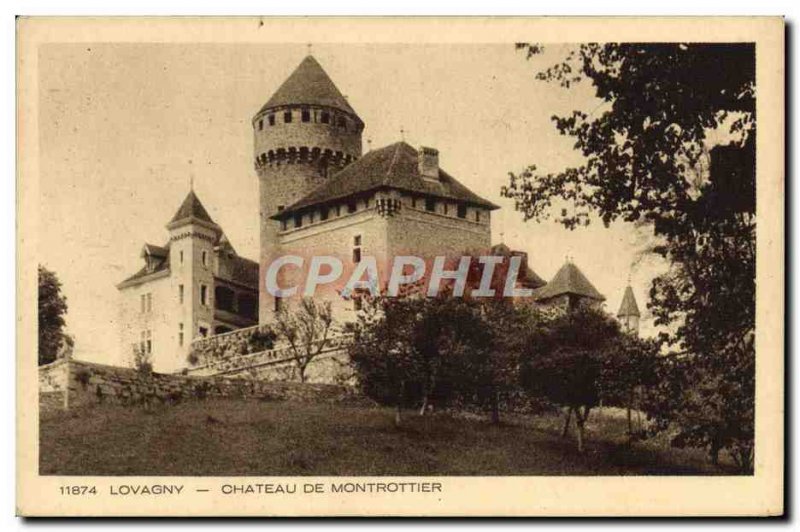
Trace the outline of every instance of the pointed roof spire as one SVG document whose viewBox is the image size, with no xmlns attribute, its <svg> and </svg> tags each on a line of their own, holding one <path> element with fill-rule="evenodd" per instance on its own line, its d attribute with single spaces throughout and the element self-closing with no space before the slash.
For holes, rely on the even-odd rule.
<svg viewBox="0 0 800 532">
<path fill-rule="evenodd" d="M 288 105 L 318 105 L 332 107 L 356 116 L 356 113 L 322 67 L 312 55 L 308 55 L 283 83 L 261 109 L 260 113 L 270 108 Z"/>
<path fill-rule="evenodd" d="M 535 295 L 536 299 L 547 299 L 566 294 L 570 294 L 593 299 L 600 301 L 604 301 L 605 297 L 599 292 L 573 262 L 567 260 L 549 283 L 538 291 Z"/>
<path fill-rule="evenodd" d="M 216 223 L 211 218 L 207 211 L 193 190 L 190 190 L 177 212 L 170 221 L 170 225 L 183 220 L 198 220 L 212 224 Z"/>
<path fill-rule="evenodd" d="M 640 317 L 640 312 L 631 286 L 629 284 L 625 290 L 621 305 L 617 315 L 619 317 L 631 316 Z"/>
</svg>

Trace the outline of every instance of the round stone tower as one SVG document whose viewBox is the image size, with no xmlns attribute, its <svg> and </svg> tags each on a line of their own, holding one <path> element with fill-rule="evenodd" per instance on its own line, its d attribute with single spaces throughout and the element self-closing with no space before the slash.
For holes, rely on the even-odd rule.
<svg viewBox="0 0 800 532">
<path fill-rule="evenodd" d="M 259 179 L 260 201 L 260 277 L 259 322 L 269 322 L 279 304 L 265 289 L 264 274 L 271 261 L 281 253 L 278 238 L 279 223 L 271 217 L 284 208 L 295 203 L 343 167 L 361 156 L 364 124 L 313 56 L 307 56 L 254 117 L 252 123 L 254 134 L 254 163 Z"/>
</svg>

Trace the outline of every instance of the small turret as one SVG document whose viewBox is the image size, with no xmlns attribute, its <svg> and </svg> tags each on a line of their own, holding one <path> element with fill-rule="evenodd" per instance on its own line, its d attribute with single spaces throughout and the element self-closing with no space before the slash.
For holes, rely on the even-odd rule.
<svg viewBox="0 0 800 532">
<path fill-rule="evenodd" d="M 624 331 L 634 334 L 638 334 L 639 330 L 639 324 L 640 312 L 631 286 L 629 284 L 625 290 L 622 302 L 619 310 L 617 316 L 621 324 Z"/>
</svg>

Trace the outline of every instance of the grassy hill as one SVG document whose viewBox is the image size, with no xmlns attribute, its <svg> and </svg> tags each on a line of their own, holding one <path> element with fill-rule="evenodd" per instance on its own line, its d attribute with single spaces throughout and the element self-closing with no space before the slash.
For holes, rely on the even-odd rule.
<svg viewBox="0 0 800 532">
<path fill-rule="evenodd" d="M 46 417 L 41 422 L 40 473 L 64 475 L 557 475 L 726 474 L 729 469 L 709 466 L 701 452 L 671 449 L 661 440 L 639 443 L 629 450 L 623 443 L 624 421 L 618 416 L 596 411 L 590 419 L 588 449 L 582 456 L 576 452 L 574 439 L 560 438 L 561 419 L 551 416 L 531 418 L 509 417 L 498 427 L 485 421 L 441 414 L 420 417 L 409 411 L 402 429 L 393 427 L 393 412 L 384 408 L 284 402 L 217 400 L 158 407 L 150 412 L 135 407 L 99 406 Z"/>
</svg>

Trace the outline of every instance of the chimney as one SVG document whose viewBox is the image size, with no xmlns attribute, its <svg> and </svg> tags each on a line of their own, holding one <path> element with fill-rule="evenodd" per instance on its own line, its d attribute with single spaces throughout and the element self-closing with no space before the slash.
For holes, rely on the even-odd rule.
<svg viewBox="0 0 800 532">
<path fill-rule="evenodd" d="M 425 147 L 420 147 L 418 154 L 418 161 L 419 171 L 423 178 L 438 180 L 439 178 L 439 167 L 438 158 L 439 152 L 435 148 Z"/>
</svg>

